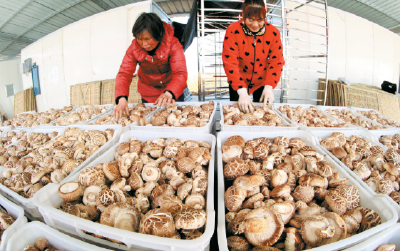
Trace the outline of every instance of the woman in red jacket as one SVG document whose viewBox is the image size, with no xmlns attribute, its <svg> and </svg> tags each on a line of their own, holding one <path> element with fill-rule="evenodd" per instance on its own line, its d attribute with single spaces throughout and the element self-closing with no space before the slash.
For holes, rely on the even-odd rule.
<svg viewBox="0 0 400 251">
<path fill-rule="evenodd" d="M 228 79 L 230 96 L 230 101 L 238 101 L 240 109 L 246 112 L 253 111 L 253 105 L 249 95 L 253 93 L 253 98 L 254 102 L 262 102 L 264 99 L 264 106 L 268 101 L 271 105 L 274 100 L 273 88 L 275 88 L 279 82 L 283 65 L 285 64 L 279 30 L 269 23 L 265 21 L 266 17 L 266 8 L 263 0 L 247 0 L 243 3 L 242 12 L 243 19 L 231 24 L 227 29 L 223 46 L 222 58 L 224 65 L 224 69 Z"/>
<path fill-rule="evenodd" d="M 184 101 L 183 91 L 187 86 L 187 71 L 185 58 L 183 48 L 176 37 L 174 37 L 174 31 L 172 27 L 163 21 L 154 13 L 142 13 L 136 21 L 132 29 L 132 33 L 135 38 L 126 52 L 116 78 L 115 89 L 115 97 L 117 106 L 114 110 L 114 116 L 117 120 L 122 115 L 123 110 L 129 115 L 128 104 L 129 87 L 136 69 L 136 65 L 139 64 L 138 77 L 138 92 L 141 94 L 143 103 L 153 102 L 157 105 L 163 106 L 167 104 L 175 103 L 175 100 Z"/>
</svg>

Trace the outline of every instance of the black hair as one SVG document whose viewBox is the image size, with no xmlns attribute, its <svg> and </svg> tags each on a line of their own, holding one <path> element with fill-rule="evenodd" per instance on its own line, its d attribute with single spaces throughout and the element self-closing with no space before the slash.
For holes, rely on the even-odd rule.
<svg viewBox="0 0 400 251">
<path fill-rule="evenodd" d="M 156 41 L 160 42 L 164 36 L 165 32 L 164 26 L 162 20 L 154 13 L 142 13 L 137 19 L 132 29 L 133 36 L 136 38 L 139 35 L 144 31 L 147 30 L 152 36 Z"/>
<path fill-rule="evenodd" d="M 243 19 L 254 17 L 258 17 L 264 19 L 266 18 L 266 13 L 267 13 L 265 4 L 263 0 L 245 0 L 242 6 L 242 11 Z"/>
</svg>

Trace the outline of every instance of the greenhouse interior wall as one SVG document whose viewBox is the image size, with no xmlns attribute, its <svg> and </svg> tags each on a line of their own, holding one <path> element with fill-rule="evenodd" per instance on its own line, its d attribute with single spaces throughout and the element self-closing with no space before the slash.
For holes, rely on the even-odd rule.
<svg viewBox="0 0 400 251">
<path fill-rule="evenodd" d="M 18 59 L 4 61 L 0 61 L 0 111 L 6 114 L 7 118 L 12 118 L 14 114 L 14 96 L 7 97 L 6 85 L 14 84 L 14 93 L 17 93 L 23 90 L 22 77 L 22 70 L 21 61 L 18 57 Z"/>
<path fill-rule="evenodd" d="M 70 104 L 70 86 L 82 83 L 115 78 L 126 50 L 133 39 L 131 29 L 136 18 L 141 12 L 149 11 L 150 7 L 149 3 L 143 2 L 129 5 L 97 14 L 74 23 L 52 33 L 23 49 L 21 53 L 21 62 L 28 58 L 32 58 L 32 62 L 38 64 L 41 89 L 41 94 L 36 96 L 37 108 L 39 112 L 54 108 L 59 108 Z M 385 80 L 398 84 L 400 72 L 400 37 L 386 29 L 360 17 L 334 8 L 328 7 L 329 29 L 329 66 L 328 73 L 329 79 L 344 77 L 352 83 L 360 83 L 378 86 Z M 22 75 L 23 89 L 32 88 L 32 78 L 30 73 L 29 75 Z M 197 50 L 190 50 L 193 55 L 186 54 L 186 58 L 192 59 L 197 58 Z M 302 76 L 311 79 L 316 79 L 320 76 L 310 73 Z M 0 105 L 7 106 L 9 111 L 13 106 L 8 105 L 1 99 Z M 306 82 L 304 86 L 296 86 L 291 88 L 307 88 Z M 317 39 L 310 35 L 309 39 Z M 197 74 L 195 70 L 190 74 Z"/>
</svg>

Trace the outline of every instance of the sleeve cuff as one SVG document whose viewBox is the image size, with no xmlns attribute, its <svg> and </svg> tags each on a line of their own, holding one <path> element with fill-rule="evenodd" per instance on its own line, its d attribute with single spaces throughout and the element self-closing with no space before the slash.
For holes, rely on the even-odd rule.
<svg viewBox="0 0 400 251">
<path fill-rule="evenodd" d="M 167 90 L 165 91 L 164 90 L 164 94 L 166 92 L 169 92 L 172 96 L 173 99 L 176 100 L 176 98 L 173 92 L 168 90 Z"/>
<path fill-rule="evenodd" d="M 116 105 L 118 105 L 120 97 L 121 98 L 125 98 L 128 102 L 128 96 L 119 96 L 118 98 L 117 96 L 115 103 L 116 101 Z"/>
</svg>

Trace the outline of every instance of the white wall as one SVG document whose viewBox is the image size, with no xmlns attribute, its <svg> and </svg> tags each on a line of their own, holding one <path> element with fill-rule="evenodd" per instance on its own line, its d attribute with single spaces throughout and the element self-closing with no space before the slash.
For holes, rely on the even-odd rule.
<svg viewBox="0 0 400 251">
<path fill-rule="evenodd" d="M 70 86 L 82 83 L 115 78 L 117 74 L 124 55 L 133 38 L 131 30 L 136 18 L 143 12 L 147 12 L 156 11 L 158 15 L 163 15 L 161 11 L 152 5 L 150 1 L 145 1 L 124 6 L 91 16 L 71 24 L 46 36 L 25 48 L 21 52 L 21 62 L 28 58 L 32 58 L 32 62 L 39 66 L 39 76 L 40 80 L 41 94 L 36 96 L 37 105 L 38 111 L 44 111 L 53 108 L 59 108 L 70 104 Z M 32 86 L 31 73 L 29 76 L 22 76 L 24 90 Z M 58 78 L 50 79 L 50 73 L 58 72 Z M 164 12 L 163 21 L 168 21 L 168 18 Z"/>
<path fill-rule="evenodd" d="M 385 80 L 399 84 L 400 66 L 400 36 L 376 24 L 352 14 L 333 8 L 329 8 L 329 61 L 329 79 L 336 79 L 339 77 L 345 77 L 352 83 L 361 83 L 380 87 L 381 83 Z"/>
<path fill-rule="evenodd" d="M 14 92 L 17 93 L 23 90 L 22 84 L 21 71 L 21 64 L 19 59 L 14 59 L 16 60 L 0 61 L 0 110 L 4 113 L 6 113 L 7 118 L 12 118 L 14 114 L 14 96 L 7 97 L 6 93 L 6 89 L 5 85 L 14 84 Z"/>
</svg>

